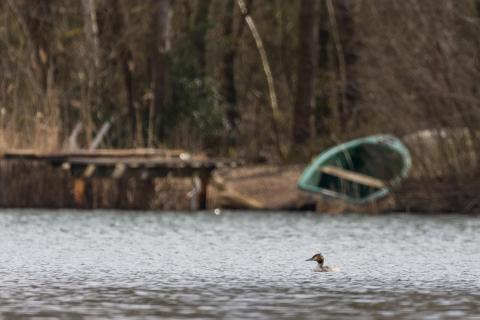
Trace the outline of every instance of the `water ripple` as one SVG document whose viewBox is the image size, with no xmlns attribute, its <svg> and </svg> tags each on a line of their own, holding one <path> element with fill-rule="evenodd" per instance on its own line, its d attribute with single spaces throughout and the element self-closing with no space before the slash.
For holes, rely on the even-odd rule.
<svg viewBox="0 0 480 320">
<path fill-rule="evenodd" d="M 480 258 L 478 245 L 480 238 L 478 217 L 456 216 L 419 216 L 402 214 L 379 216 L 348 215 L 344 216 L 322 216 L 309 213 L 255 213 L 225 212 L 219 216 L 209 213 L 150 213 L 99 211 L 93 212 L 18 210 L 0 211 L 0 318 L 42 317 L 63 318 L 164 318 L 213 319 L 234 318 L 251 319 L 272 318 L 295 319 L 359 319 L 363 318 L 402 319 L 432 318 L 437 319 L 474 319 L 480 312 Z M 327 257 L 327 264 L 341 266 L 341 273 L 313 273 L 313 264 L 303 261 L 319 249 Z"/>
</svg>

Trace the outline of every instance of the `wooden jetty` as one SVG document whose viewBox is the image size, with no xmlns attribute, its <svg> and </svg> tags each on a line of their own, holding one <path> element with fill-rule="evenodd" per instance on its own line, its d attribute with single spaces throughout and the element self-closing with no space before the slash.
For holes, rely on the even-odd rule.
<svg viewBox="0 0 480 320">
<path fill-rule="evenodd" d="M 98 149 L 92 151 L 86 150 L 47 152 L 32 150 L 8 150 L 0 151 L 0 159 L 26 162 L 31 161 L 41 162 L 63 170 L 68 170 L 73 178 L 73 188 L 75 201 L 80 208 L 85 200 L 85 190 L 88 185 L 88 180 L 92 178 L 103 178 L 118 179 L 128 177 L 135 177 L 145 180 L 160 177 L 188 177 L 197 178 L 200 182 L 197 192 L 197 209 L 207 209 L 207 188 L 212 171 L 217 167 L 216 162 L 200 156 L 191 155 L 181 150 L 137 149 Z"/>
</svg>

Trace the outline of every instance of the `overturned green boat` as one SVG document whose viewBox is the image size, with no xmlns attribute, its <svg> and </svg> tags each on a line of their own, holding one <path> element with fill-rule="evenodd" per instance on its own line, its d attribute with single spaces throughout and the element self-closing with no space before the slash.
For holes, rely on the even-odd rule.
<svg viewBox="0 0 480 320">
<path fill-rule="evenodd" d="M 312 162 L 304 171 L 298 181 L 298 187 L 302 190 L 327 197 L 341 199 L 350 203 L 359 204 L 371 202 L 388 195 L 391 187 L 397 184 L 406 177 L 411 165 L 411 157 L 408 150 L 400 140 L 394 136 L 382 134 L 356 139 L 329 149 L 318 156 Z"/>
</svg>

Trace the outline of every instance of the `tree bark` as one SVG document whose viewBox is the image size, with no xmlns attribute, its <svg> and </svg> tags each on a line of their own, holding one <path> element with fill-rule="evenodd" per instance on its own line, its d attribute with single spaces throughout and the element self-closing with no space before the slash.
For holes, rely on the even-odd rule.
<svg viewBox="0 0 480 320">
<path fill-rule="evenodd" d="M 237 101 L 237 94 L 235 84 L 235 70 L 236 50 L 235 46 L 236 40 L 233 35 L 235 3 L 235 0 L 227 0 L 223 24 L 223 36 L 228 41 L 223 57 L 223 81 L 222 90 L 227 110 L 226 113 L 227 120 L 229 125 L 232 130 L 236 130 L 239 113 L 236 109 Z"/>
<path fill-rule="evenodd" d="M 152 59 L 153 96 L 153 100 L 150 108 L 149 117 L 148 140 L 148 146 L 151 147 L 155 144 L 155 137 L 158 135 L 159 142 L 164 142 L 165 134 L 163 128 L 157 128 L 161 122 L 162 113 L 165 112 L 167 75 L 168 71 L 167 62 L 167 57 L 170 49 L 171 9 L 173 0 L 154 0 L 153 32 L 155 41 Z"/>
<path fill-rule="evenodd" d="M 298 70 L 297 79 L 297 85 L 296 102 L 294 107 L 293 142 L 296 145 L 307 143 L 312 135 L 312 120 L 315 103 L 315 83 L 317 56 L 317 0 L 302 0 L 300 6 L 300 12 L 299 19 L 300 23 L 299 28 Z"/>
<path fill-rule="evenodd" d="M 258 51 L 267 82 L 269 94 L 271 111 L 272 111 L 272 127 L 278 156 L 282 159 L 286 157 L 282 148 L 279 130 L 280 113 L 278 107 L 278 102 L 274 80 L 269 61 L 263 42 L 256 26 L 250 14 L 249 14 L 247 6 L 244 0 L 237 0 L 236 2 L 253 37 Z"/>
<path fill-rule="evenodd" d="M 116 30 L 120 36 L 118 59 L 121 66 L 123 79 L 123 83 L 125 90 L 126 105 L 127 107 L 124 113 L 127 114 L 128 121 L 128 125 L 130 132 L 130 144 L 135 147 L 139 147 L 142 145 L 141 140 L 142 140 L 141 136 L 137 136 L 136 115 L 134 104 L 133 79 L 133 68 L 134 62 L 132 53 L 124 36 L 125 30 L 125 17 L 122 8 L 122 3 L 120 0 L 116 0 L 112 5 L 112 10 L 114 25 L 114 30 Z"/>
<path fill-rule="evenodd" d="M 319 13 L 319 20 L 318 24 L 319 30 L 318 32 L 319 54 L 318 66 L 321 71 L 327 71 L 329 66 L 329 59 L 328 48 L 330 37 L 329 33 L 328 18 L 328 14 L 325 0 L 320 0 Z"/>
<path fill-rule="evenodd" d="M 330 81 L 331 62 L 330 59 L 330 48 L 329 44 L 331 39 L 329 27 L 327 5 L 325 0 L 320 0 L 319 6 L 318 37 L 318 77 L 320 84 L 316 86 L 319 88 L 317 95 L 314 116 L 314 138 L 318 135 L 327 135 L 330 127 L 326 125 L 328 120 L 326 116 L 329 103 L 329 95 L 328 88 Z"/>
<path fill-rule="evenodd" d="M 358 59 L 356 38 L 355 35 L 354 4 L 352 0 L 336 0 L 333 3 L 338 34 L 338 39 L 341 50 L 338 57 L 344 61 L 338 61 L 339 65 L 343 64 L 343 70 L 341 70 L 342 85 L 339 92 L 340 98 L 339 112 L 340 114 L 340 126 L 343 130 L 347 130 L 356 124 L 358 110 L 355 108 L 359 98 L 358 82 L 356 77 L 355 70 Z"/>
<path fill-rule="evenodd" d="M 83 118 L 82 120 L 85 126 L 87 144 L 91 144 L 93 137 L 93 114 L 97 109 L 99 103 L 98 80 L 98 72 L 100 68 L 100 58 L 99 49 L 98 28 L 95 4 L 95 0 L 82 0 L 82 4 L 84 13 L 84 30 L 86 38 L 86 56 L 87 86 L 84 99 Z"/>
<path fill-rule="evenodd" d="M 23 17 L 29 33 L 30 38 L 34 47 L 36 63 L 40 71 L 39 78 L 39 82 L 44 92 L 47 92 L 48 82 L 48 73 L 51 63 L 52 63 L 51 58 L 52 55 L 50 51 L 52 25 L 48 21 L 53 18 L 52 16 L 51 3 L 47 1 L 41 1 L 32 5 L 27 5 L 28 15 L 26 11 Z"/>
<path fill-rule="evenodd" d="M 206 71 L 206 50 L 207 36 L 209 25 L 209 15 L 211 0 L 199 0 L 198 3 L 195 18 L 195 27 L 196 33 L 194 36 L 194 43 L 197 53 L 197 60 L 199 77 L 205 77 Z"/>
</svg>

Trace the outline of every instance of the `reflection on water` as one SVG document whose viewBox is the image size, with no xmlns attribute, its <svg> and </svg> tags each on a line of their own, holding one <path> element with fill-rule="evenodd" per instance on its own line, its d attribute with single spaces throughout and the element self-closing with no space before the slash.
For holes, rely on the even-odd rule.
<svg viewBox="0 0 480 320">
<path fill-rule="evenodd" d="M 480 221 L 476 217 L 395 215 L 377 216 L 324 216 L 296 213 L 224 213 L 218 216 L 211 213 L 148 213 L 126 212 L 23 211 L 5 210 L 0 212 L 0 317 L 23 317 L 140 318 L 236 318 L 347 319 L 372 318 L 415 319 L 424 317 L 439 318 L 474 318 L 480 314 Z M 311 273 L 314 263 L 304 262 L 318 249 L 326 256 L 327 264 L 342 267 L 341 273 Z"/>
</svg>

